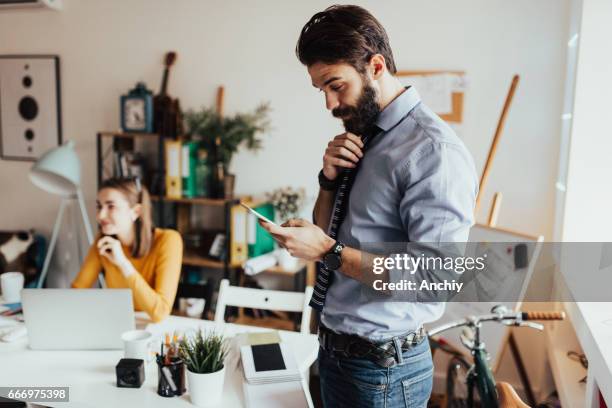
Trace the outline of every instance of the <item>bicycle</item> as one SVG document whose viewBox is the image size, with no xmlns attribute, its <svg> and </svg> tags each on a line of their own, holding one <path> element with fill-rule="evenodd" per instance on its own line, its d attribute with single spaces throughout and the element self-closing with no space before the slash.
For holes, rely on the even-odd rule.
<svg viewBox="0 0 612 408">
<path fill-rule="evenodd" d="M 497 385 L 488 362 L 488 355 L 485 345 L 480 336 L 480 330 L 482 323 L 491 321 L 508 326 L 528 327 L 542 331 L 544 326 L 531 320 L 562 320 L 566 317 L 564 312 L 510 312 L 503 304 L 492 307 L 491 314 L 469 317 L 442 325 L 429 331 L 428 335 L 434 348 L 439 348 L 453 355 L 448 367 L 446 389 L 447 401 L 446 408 L 470 408 L 474 407 L 489 408 L 496 408 L 506 406 L 527 407 L 509 384 L 501 382 Z M 443 339 L 433 337 L 438 334 L 456 327 L 465 327 L 460 337 L 461 343 L 470 350 L 473 360 L 472 364 L 467 362 L 462 352 L 447 343 Z"/>
</svg>

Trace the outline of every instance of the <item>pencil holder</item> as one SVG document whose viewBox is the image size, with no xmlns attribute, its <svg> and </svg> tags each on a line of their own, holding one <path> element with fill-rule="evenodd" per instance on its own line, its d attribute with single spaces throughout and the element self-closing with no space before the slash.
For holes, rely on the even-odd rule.
<svg viewBox="0 0 612 408">
<path fill-rule="evenodd" d="M 185 366 L 183 361 L 177 358 L 172 360 L 170 363 L 166 364 L 163 359 L 157 359 L 158 373 L 158 385 L 157 392 L 160 396 L 167 397 L 180 396 L 186 391 L 185 382 Z"/>
</svg>

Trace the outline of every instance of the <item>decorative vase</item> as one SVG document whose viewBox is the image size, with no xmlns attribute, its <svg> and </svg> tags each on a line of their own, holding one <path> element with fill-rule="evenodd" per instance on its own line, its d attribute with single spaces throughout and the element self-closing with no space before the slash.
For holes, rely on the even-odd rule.
<svg viewBox="0 0 612 408">
<path fill-rule="evenodd" d="M 213 373 L 207 373 L 203 374 L 191 372 L 190 370 L 187 370 L 187 375 L 188 389 L 191 402 L 198 407 L 212 407 L 218 405 L 220 402 L 223 394 L 225 371 L 225 364 L 222 369 Z"/>
<path fill-rule="evenodd" d="M 278 262 L 280 266 L 284 269 L 291 271 L 295 269 L 299 263 L 299 259 L 295 257 L 291 256 L 291 254 L 284 248 L 279 251 L 278 256 Z"/>
</svg>

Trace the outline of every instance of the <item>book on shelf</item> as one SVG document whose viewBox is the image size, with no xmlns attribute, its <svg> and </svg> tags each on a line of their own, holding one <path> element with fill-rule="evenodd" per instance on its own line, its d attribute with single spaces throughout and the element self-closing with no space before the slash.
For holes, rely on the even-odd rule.
<svg viewBox="0 0 612 408">
<path fill-rule="evenodd" d="M 191 198 L 196 197 L 197 187 L 196 170 L 198 159 L 198 154 L 199 142 L 193 141 L 187 141 L 182 143 L 181 166 L 182 188 L 182 196 L 185 198 Z"/>
<path fill-rule="evenodd" d="M 243 207 L 239 205 L 233 205 L 230 211 L 230 223 L 231 221 L 230 230 L 231 241 L 230 244 L 230 257 L 229 259 L 231 264 L 242 264 L 248 259 L 247 232 L 247 210 Z"/>
<path fill-rule="evenodd" d="M 181 157 L 182 145 L 181 141 L 175 140 L 165 140 L 165 147 L 166 171 L 165 179 L 166 183 L 166 196 L 169 198 L 182 198 L 182 185 L 181 162 Z"/>
<path fill-rule="evenodd" d="M 274 240 L 271 235 L 264 230 L 259 224 L 255 215 L 248 213 L 247 216 L 247 231 L 248 253 L 248 258 L 252 258 L 274 251 Z M 253 207 L 254 210 L 271 220 L 274 220 L 274 206 L 270 203 L 264 203 Z"/>
</svg>

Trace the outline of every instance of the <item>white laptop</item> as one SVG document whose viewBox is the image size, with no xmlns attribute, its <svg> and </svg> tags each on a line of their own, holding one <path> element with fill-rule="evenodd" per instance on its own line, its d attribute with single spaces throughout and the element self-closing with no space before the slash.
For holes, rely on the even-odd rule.
<svg viewBox="0 0 612 408">
<path fill-rule="evenodd" d="M 121 333 L 134 329 L 135 323 L 131 289 L 23 289 L 22 294 L 22 306 L 29 341 L 30 349 L 53 350 L 78 350 L 121 349 L 123 346 L 121 338 Z"/>
</svg>

